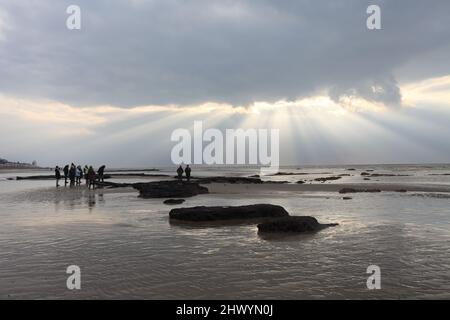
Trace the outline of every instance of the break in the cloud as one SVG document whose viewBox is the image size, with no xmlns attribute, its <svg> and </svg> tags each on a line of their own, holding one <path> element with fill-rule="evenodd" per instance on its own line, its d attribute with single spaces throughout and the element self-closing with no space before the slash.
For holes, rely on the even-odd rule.
<svg viewBox="0 0 450 320">
<path fill-rule="evenodd" d="M 447 162 L 450 157 L 450 127 L 447 122 L 450 117 L 450 80 L 448 76 L 408 84 L 401 87 L 406 107 L 390 111 L 376 103 L 359 98 L 355 98 L 337 103 L 326 96 L 316 96 L 293 101 L 279 101 L 275 103 L 257 102 L 246 108 L 237 108 L 227 104 L 208 103 L 196 106 L 156 105 L 127 108 L 119 108 L 111 106 L 75 107 L 58 102 L 45 100 L 41 101 L 13 98 L 0 95 L 0 144 L 3 157 L 28 161 L 36 159 L 41 164 L 49 165 L 62 164 L 69 160 L 78 163 L 91 163 L 97 165 L 107 162 L 109 167 L 159 165 L 170 164 L 170 151 L 174 144 L 170 139 L 170 133 L 178 127 L 192 129 L 193 120 L 203 120 L 205 127 L 214 127 L 223 131 L 227 128 L 280 128 L 281 149 L 280 155 L 282 164 L 303 164 L 423 162 Z M 355 113 L 348 110 L 360 110 Z"/>
<path fill-rule="evenodd" d="M 421 1 L 399 0 L 325 0 L 321 1 L 299 0 L 208 0 L 188 1 L 172 0 L 130 1 L 117 0 L 79 1 L 3 0 L 0 6 L 0 93 L 32 99 L 50 99 L 76 106 L 109 105 L 123 107 L 175 104 L 183 106 L 204 103 L 210 101 L 238 106 L 247 105 L 257 101 L 275 102 L 282 100 L 293 101 L 322 92 L 329 92 L 329 96 L 335 101 L 354 96 L 391 106 L 398 106 L 401 102 L 401 94 L 396 78 L 405 82 L 418 77 L 426 78 L 450 74 L 449 59 L 436 59 L 440 66 L 433 65 L 433 57 L 450 56 L 448 17 L 450 10 L 450 2 L 446 0 Z M 76 4 L 82 8 L 82 31 L 71 31 L 65 28 L 66 6 Z M 382 11 L 382 30 L 370 31 L 366 29 L 366 9 L 369 4 L 380 4 Z"/>
</svg>

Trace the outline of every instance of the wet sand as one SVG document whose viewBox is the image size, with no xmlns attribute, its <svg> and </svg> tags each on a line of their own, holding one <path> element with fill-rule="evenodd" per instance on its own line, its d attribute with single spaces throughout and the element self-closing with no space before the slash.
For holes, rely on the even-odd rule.
<svg viewBox="0 0 450 320">
<path fill-rule="evenodd" d="M 384 177 L 378 181 L 365 182 L 359 173 L 333 182 L 296 184 L 296 176 L 288 183 L 239 184 L 219 183 L 202 184 L 211 192 L 188 198 L 182 205 L 167 206 L 163 199 L 141 199 L 134 188 L 100 188 L 90 191 L 84 186 L 55 188 L 55 182 L 47 180 L 0 181 L 0 298 L 9 299 L 27 298 L 32 299 L 131 299 L 243 299 L 254 298 L 295 299 L 450 298 L 450 241 L 449 176 L 429 177 L 431 173 L 450 172 L 449 167 L 441 169 L 408 169 L 409 177 Z M 293 216 L 306 215 L 315 216 L 321 223 L 339 223 L 338 227 L 325 229 L 316 234 L 288 236 L 258 234 L 256 225 L 247 223 L 215 226 L 172 224 L 168 217 L 170 209 L 180 207 L 246 205 L 258 203 L 281 205 Z M 76 292 L 66 289 L 66 267 L 73 264 L 80 265 L 82 272 L 82 289 Z M 366 267 L 372 264 L 379 265 L 382 271 L 382 290 L 371 291 L 366 288 Z M 351 194 L 352 201 L 344 201 L 338 191 L 343 187 L 356 189 L 377 188 L 384 192 Z M 163 180 L 137 177 L 111 180 L 131 183 Z M 229 176 L 236 176 L 236 170 L 229 169 Z M 330 168 L 319 168 L 320 173 L 328 172 Z M 397 168 L 393 173 L 404 173 L 403 168 Z M 343 173 L 345 169 L 338 169 L 333 175 Z M 241 176 L 250 176 L 250 172 L 243 172 Z M 392 191 L 406 189 L 407 193 Z M 215 170 L 210 175 L 219 175 Z"/>
</svg>

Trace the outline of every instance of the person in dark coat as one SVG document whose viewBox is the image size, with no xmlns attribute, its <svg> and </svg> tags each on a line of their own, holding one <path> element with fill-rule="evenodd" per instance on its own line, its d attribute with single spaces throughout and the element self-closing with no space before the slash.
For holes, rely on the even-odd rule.
<svg viewBox="0 0 450 320">
<path fill-rule="evenodd" d="M 181 182 L 182 179 L 182 176 L 184 171 L 181 165 L 180 165 L 177 170 L 177 174 L 178 178 Z"/>
<path fill-rule="evenodd" d="M 83 173 L 81 165 L 78 165 L 76 168 L 76 181 L 77 185 L 80 185 L 81 184 L 81 180 L 83 177 Z"/>
<path fill-rule="evenodd" d="M 75 184 L 76 172 L 76 168 L 74 164 L 72 163 L 69 170 L 69 174 L 70 186 L 73 186 Z"/>
<path fill-rule="evenodd" d="M 88 174 L 89 168 L 86 164 L 83 169 L 83 177 L 84 175 L 86 185 L 88 185 Z"/>
<path fill-rule="evenodd" d="M 67 180 L 69 173 L 69 166 L 67 163 L 63 169 L 65 181 L 65 185 L 67 185 Z"/>
<path fill-rule="evenodd" d="M 91 165 L 88 170 L 87 176 L 88 186 L 89 190 L 91 187 L 91 185 L 93 189 L 95 189 L 95 185 L 96 175 L 95 171 Z"/>
<path fill-rule="evenodd" d="M 185 169 L 185 173 L 186 175 L 187 181 L 190 181 L 191 173 L 191 169 L 188 164 Z"/>
<path fill-rule="evenodd" d="M 102 182 L 104 182 L 104 171 L 106 166 L 104 165 L 102 165 L 98 170 L 97 172 L 98 176 L 98 180 Z"/>
<path fill-rule="evenodd" d="M 60 168 L 57 166 L 56 165 L 55 171 L 56 187 L 59 187 L 59 181 L 61 178 Z"/>
</svg>

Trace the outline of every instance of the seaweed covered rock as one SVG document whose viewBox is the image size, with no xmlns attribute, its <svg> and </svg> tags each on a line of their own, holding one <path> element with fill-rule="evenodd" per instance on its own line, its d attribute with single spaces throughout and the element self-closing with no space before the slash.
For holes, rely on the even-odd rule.
<svg viewBox="0 0 450 320">
<path fill-rule="evenodd" d="M 217 176 L 213 177 L 205 177 L 193 178 L 194 181 L 201 184 L 219 183 L 240 184 L 263 184 L 262 180 L 258 177 L 232 177 L 220 176 Z"/>
<path fill-rule="evenodd" d="M 163 203 L 168 205 L 172 205 L 181 204 L 185 202 L 185 199 L 168 199 L 163 202 Z"/>
<path fill-rule="evenodd" d="M 325 177 L 315 178 L 314 181 L 322 182 L 331 181 L 338 180 L 342 178 L 339 176 L 334 176 L 332 177 Z"/>
<path fill-rule="evenodd" d="M 377 193 L 382 191 L 379 189 L 363 189 L 347 188 L 343 188 L 339 190 L 339 193 L 343 194 L 350 193 Z"/>
<path fill-rule="evenodd" d="M 322 224 L 317 221 L 314 217 L 306 216 L 289 216 L 264 222 L 258 225 L 258 232 L 293 232 L 297 233 L 306 232 L 311 232 L 318 231 L 322 229 L 328 227 L 335 226 L 338 224 Z"/>
<path fill-rule="evenodd" d="M 140 194 L 139 196 L 143 198 L 178 198 L 191 197 L 200 194 L 205 194 L 209 192 L 207 188 L 199 185 L 198 183 L 190 182 L 168 181 L 156 181 L 158 182 L 139 183 L 133 184 L 133 187 L 138 190 Z"/>
<path fill-rule="evenodd" d="M 257 219 L 258 218 L 272 218 L 285 217 L 289 216 L 288 212 L 281 206 L 269 204 L 254 204 L 256 205 L 234 206 L 217 206 L 209 207 L 203 206 L 184 208 L 180 208 L 172 209 L 169 214 L 170 219 L 180 220 L 184 221 L 201 222 L 229 220 Z"/>
</svg>

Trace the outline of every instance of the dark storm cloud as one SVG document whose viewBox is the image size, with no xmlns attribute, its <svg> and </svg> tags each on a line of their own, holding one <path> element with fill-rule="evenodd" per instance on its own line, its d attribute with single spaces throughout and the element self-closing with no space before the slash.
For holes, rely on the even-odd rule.
<svg viewBox="0 0 450 320">
<path fill-rule="evenodd" d="M 176 1 L 172 0 L 134 1 L 105 0 L 95 1 L 41 1 L 3 0 L 0 7 L 0 93 L 30 98 L 45 98 L 58 100 L 77 106 L 107 104 L 125 107 L 152 104 L 192 104 L 212 101 L 243 105 L 256 101 L 291 100 L 326 90 L 335 101 L 342 95 L 355 95 L 390 105 L 399 105 L 401 96 L 395 77 L 407 80 L 411 77 L 432 76 L 450 72 L 449 59 L 436 59 L 440 66 L 433 65 L 433 56 L 448 57 L 450 33 L 448 23 L 450 4 L 448 0 L 421 1 L 399 0 L 380 1 L 344 0 L 239 1 L 221 0 Z M 65 28 L 66 9 L 69 4 L 78 4 L 82 11 L 82 31 L 71 31 Z M 366 29 L 366 9 L 369 4 L 380 4 L 382 11 L 382 30 L 370 31 Z M 425 63 L 429 72 L 418 71 Z"/>
</svg>

